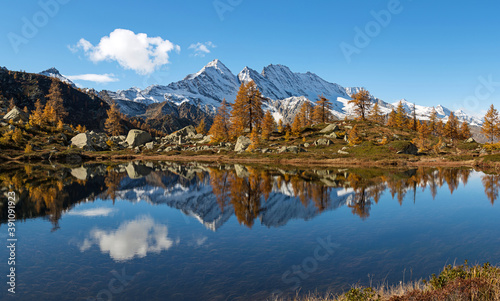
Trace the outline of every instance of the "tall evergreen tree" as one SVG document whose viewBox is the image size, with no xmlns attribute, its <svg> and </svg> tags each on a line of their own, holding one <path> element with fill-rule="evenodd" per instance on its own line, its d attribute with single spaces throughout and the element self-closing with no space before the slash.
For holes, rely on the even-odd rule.
<svg viewBox="0 0 500 301">
<path fill-rule="evenodd" d="M 429 128 L 431 133 L 435 133 L 436 129 L 436 126 L 438 121 L 437 112 L 433 106 L 429 119 L 430 123 L 429 124 Z"/>
<path fill-rule="evenodd" d="M 413 131 L 417 131 L 418 127 L 418 124 L 416 112 L 416 108 L 415 103 L 413 103 L 412 112 L 412 129 Z"/>
<path fill-rule="evenodd" d="M 283 121 L 282 119 L 279 119 L 278 126 L 278 132 L 281 133 L 282 133 L 284 128 Z"/>
<path fill-rule="evenodd" d="M 493 104 L 492 104 L 484 117 L 484 121 L 482 126 L 481 131 L 492 144 L 495 139 L 496 139 L 500 137 L 499 119 L 499 114 L 498 112 L 495 108 Z"/>
<path fill-rule="evenodd" d="M 203 118 L 200 122 L 196 128 L 196 132 L 199 134 L 206 135 L 207 132 L 206 127 L 205 119 Z"/>
<path fill-rule="evenodd" d="M 381 110 L 380 109 L 378 102 L 375 102 L 370 112 L 369 118 L 374 122 L 382 124 L 384 121 L 384 117 Z"/>
<path fill-rule="evenodd" d="M 122 128 L 121 121 L 122 117 L 117 104 L 114 102 L 110 105 L 110 109 L 107 110 L 107 116 L 108 116 L 105 122 L 105 129 L 108 134 L 112 136 L 116 136 L 120 135 L 123 131 L 123 126 Z"/>
<path fill-rule="evenodd" d="M 458 121 L 456 117 L 454 116 L 453 112 L 451 112 L 447 122 L 444 127 L 444 136 L 451 139 L 455 139 L 458 138 L 459 129 L 458 125 Z"/>
<path fill-rule="evenodd" d="M 252 131 L 254 127 L 260 127 L 264 114 L 262 107 L 263 98 L 256 84 L 252 81 L 246 83 L 242 83 L 239 90 L 233 107 L 232 114 L 234 130 L 237 133 L 243 133 L 246 128 Z"/>
<path fill-rule="evenodd" d="M 406 128 L 407 120 L 406 111 L 402 102 L 403 101 L 400 101 L 397 107 L 396 111 L 395 122 L 397 127 L 402 128 Z"/>
<path fill-rule="evenodd" d="M 331 102 L 327 98 L 323 96 L 319 96 L 319 100 L 316 103 L 316 105 L 313 111 L 313 118 L 316 123 L 326 123 L 330 121 L 331 117 L 331 106 L 332 106 Z"/>
<path fill-rule="evenodd" d="M 442 120 L 440 120 L 436 123 L 435 130 L 435 134 L 438 136 L 440 136 L 444 134 L 444 124 Z"/>
<path fill-rule="evenodd" d="M 358 92 L 356 93 L 351 96 L 352 99 L 348 101 L 349 104 L 353 104 L 354 106 L 354 110 L 355 112 L 361 120 L 365 120 L 369 110 L 372 105 L 369 92 L 363 88 Z"/>
<path fill-rule="evenodd" d="M 397 120 L 397 114 L 395 110 L 393 108 L 392 110 L 389 114 L 388 119 L 387 126 L 392 127 L 396 127 L 397 125 L 396 118 Z"/>
<path fill-rule="evenodd" d="M 229 141 L 230 137 L 230 127 L 231 129 L 230 118 L 229 106 L 227 103 L 225 99 L 224 99 L 217 111 L 216 115 L 213 122 L 208 134 L 212 136 L 211 141 L 215 143 Z"/>
<path fill-rule="evenodd" d="M 47 114 L 49 121 L 56 124 L 59 120 L 63 120 L 68 114 L 64 107 L 64 102 L 60 86 L 60 81 L 56 79 L 53 79 L 49 90 L 49 94 L 45 96 L 47 97 L 46 109 L 49 108 Z"/>
<path fill-rule="evenodd" d="M 274 130 L 276 128 L 276 124 L 274 119 L 270 111 L 267 111 L 264 117 L 264 118 L 262 126 L 262 132 L 261 134 L 263 139 L 265 140 L 269 140 L 271 134 Z"/>
<path fill-rule="evenodd" d="M 463 121 L 462 124 L 461 124 L 459 133 L 460 139 L 465 139 L 463 140 L 470 138 L 471 136 L 470 128 L 467 122 Z"/>
<path fill-rule="evenodd" d="M 313 122 L 313 108 L 310 102 L 309 101 L 305 101 L 302 105 L 299 111 L 300 120 L 301 124 L 301 127 L 305 127 L 310 126 Z"/>
<path fill-rule="evenodd" d="M 40 100 L 38 99 L 35 103 L 35 111 L 33 112 L 32 113 L 29 118 L 29 123 L 33 126 L 41 126 L 43 123 L 44 119 L 44 107 Z"/>
<path fill-rule="evenodd" d="M 299 114 L 297 114 L 294 119 L 293 123 L 292 124 L 292 133 L 294 136 L 298 136 L 300 135 L 301 125 L 301 119 Z"/>
</svg>

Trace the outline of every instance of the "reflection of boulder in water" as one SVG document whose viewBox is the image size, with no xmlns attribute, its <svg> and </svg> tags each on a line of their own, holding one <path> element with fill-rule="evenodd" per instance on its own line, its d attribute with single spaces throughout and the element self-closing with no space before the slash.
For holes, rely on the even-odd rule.
<svg viewBox="0 0 500 301">
<path fill-rule="evenodd" d="M 235 164 L 234 167 L 237 177 L 243 178 L 247 178 L 251 175 L 250 174 L 246 167 L 242 165 L 238 164 Z"/>
<path fill-rule="evenodd" d="M 71 175 L 80 180 L 86 180 L 88 177 L 88 172 L 87 168 L 82 166 L 82 167 L 77 168 L 73 168 L 71 171 Z"/>
<path fill-rule="evenodd" d="M 153 169 L 144 165 L 131 162 L 127 165 L 126 170 L 127 174 L 129 178 L 134 179 L 138 179 L 146 176 L 150 174 L 153 170 Z"/>
</svg>

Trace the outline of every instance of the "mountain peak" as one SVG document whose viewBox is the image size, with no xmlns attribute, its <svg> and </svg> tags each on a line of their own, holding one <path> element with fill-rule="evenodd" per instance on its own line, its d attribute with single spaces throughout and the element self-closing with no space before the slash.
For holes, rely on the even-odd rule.
<svg viewBox="0 0 500 301">
<path fill-rule="evenodd" d="M 59 71 L 54 67 L 52 67 L 48 69 L 41 72 L 39 73 L 43 75 L 47 74 L 60 75 L 61 75 Z"/>
<path fill-rule="evenodd" d="M 203 69 L 210 68 L 214 68 L 222 72 L 223 73 L 228 73 L 232 74 L 232 73 L 219 59 L 215 59 L 207 64 Z"/>
<path fill-rule="evenodd" d="M 201 70 L 196 73 L 189 75 L 185 78 L 185 80 L 189 80 L 199 76 L 205 73 L 209 71 L 207 70 L 216 70 L 220 73 L 226 76 L 228 76 L 235 77 L 232 73 L 219 59 L 215 59 L 204 66 Z"/>
<path fill-rule="evenodd" d="M 56 78 L 76 88 L 76 86 L 71 80 L 64 76 L 59 72 L 59 70 L 54 67 L 52 67 L 48 69 L 39 73 L 41 75 L 43 75 L 49 77 Z"/>
</svg>

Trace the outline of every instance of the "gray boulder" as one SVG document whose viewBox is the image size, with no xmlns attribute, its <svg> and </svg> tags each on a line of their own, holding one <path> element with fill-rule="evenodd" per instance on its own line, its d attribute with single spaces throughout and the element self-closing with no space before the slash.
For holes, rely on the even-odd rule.
<svg viewBox="0 0 500 301">
<path fill-rule="evenodd" d="M 198 142 L 201 144 L 205 144 L 210 143 L 212 139 L 212 135 L 208 135 L 208 136 L 203 137 L 203 139 Z"/>
<path fill-rule="evenodd" d="M 296 154 L 303 150 L 296 146 L 283 146 L 276 151 L 279 153 L 286 153 L 284 152 L 294 153 Z"/>
<path fill-rule="evenodd" d="M 85 132 L 86 133 L 81 133 L 75 136 L 71 139 L 71 145 L 75 146 L 76 147 L 81 148 L 85 150 L 94 150 L 95 145 L 93 142 L 91 137 L 89 133 Z"/>
<path fill-rule="evenodd" d="M 330 133 L 336 131 L 340 130 L 339 129 L 339 127 L 335 124 L 331 124 L 329 125 L 320 131 L 320 133 Z"/>
<path fill-rule="evenodd" d="M 153 140 L 150 134 L 147 132 L 141 130 L 133 129 L 134 130 L 130 130 L 127 136 L 126 141 L 128 143 L 129 147 L 134 147 L 139 146 L 152 141 Z"/>
<path fill-rule="evenodd" d="M 146 149 L 151 150 L 154 148 L 154 142 L 150 142 L 145 144 Z"/>
<path fill-rule="evenodd" d="M 177 140 L 179 136 L 180 137 L 195 137 L 197 134 L 195 128 L 191 125 L 174 132 L 166 137 L 167 140 Z"/>
<path fill-rule="evenodd" d="M 472 138 L 467 139 L 465 142 L 468 143 L 472 143 L 477 142 Z"/>
<path fill-rule="evenodd" d="M 23 122 L 27 122 L 29 119 L 29 115 L 17 107 L 15 107 L 7 113 L 3 118 L 5 120 L 12 120 L 16 122 L 23 121 Z"/>
<path fill-rule="evenodd" d="M 405 146 L 402 150 L 398 151 L 397 154 L 406 154 L 417 155 L 418 153 L 418 149 L 413 143 L 409 143 L 409 144 Z"/>
<path fill-rule="evenodd" d="M 332 142 L 328 139 L 322 138 L 315 141 L 314 145 L 319 146 L 329 146 L 331 143 Z"/>
<path fill-rule="evenodd" d="M 250 139 L 244 136 L 239 136 L 241 137 L 238 137 L 234 150 L 236 152 L 238 152 L 245 151 L 251 144 L 252 143 Z"/>
<path fill-rule="evenodd" d="M 334 132 L 332 132 L 332 133 L 324 135 L 324 137 L 333 139 L 337 139 L 338 137 L 338 135 Z"/>
</svg>

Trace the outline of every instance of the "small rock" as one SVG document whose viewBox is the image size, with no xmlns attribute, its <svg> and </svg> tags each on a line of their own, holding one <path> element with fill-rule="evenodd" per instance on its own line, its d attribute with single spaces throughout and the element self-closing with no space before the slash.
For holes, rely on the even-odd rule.
<svg viewBox="0 0 500 301">
<path fill-rule="evenodd" d="M 329 139 L 321 138 L 322 139 L 318 139 L 314 144 L 317 146 L 328 146 L 332 143 L 331 142 Z"/>
</svg>

